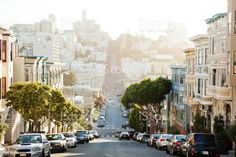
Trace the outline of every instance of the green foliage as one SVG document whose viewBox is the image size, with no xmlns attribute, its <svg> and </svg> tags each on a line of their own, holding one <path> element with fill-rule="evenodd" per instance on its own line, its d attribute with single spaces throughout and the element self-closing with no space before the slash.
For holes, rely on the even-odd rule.
<svg viewBox="0 0 236 157">
<path fill-rule="evenodd" d="M 18 82 L 11 85 L 10 89 L 7 93 L 7 102 L 6 106 L 12 107 L 21 114 L 24 119 L 29 121 L 32 120 L 34 125 L 38 125 L 41 120 L 45 117 L 49 118 L 49 121 L 53 120 L 57 124 L 61 123 L 62 125 L 67 123 L 67 126 L 70 126 L 79 119 L 81 113 L 79 109 L 66 100 L 60 90 L 52 89 L 48 86 L 41 83 L 35 82 Z M 50 119 L 49 117 L 50 114 Z"/>
<path fill-rule="evenodd" d="M 214 119 L 214 126 L 213 124 L 214 131 L 215 135 L 216 134 L 220 133 L 224 131 L 224 126 L 221 126 L 225 124 L 224 123 L 223 116 L 221 115 L 217 115 L 219 116 L 215 116 Z"/>
<path fill-rule="evenodd" d="M 205 132 L 206 130 L 205 131 L 204 119 L 205 118 L 200 115 L 200 112 L 196 112 L 196 114 L 193 119 L 193 125 L 194 123 L 193 130 L 195 132 Z"/>
<path fill-rule="evenodd" d="M 228 132 L 228 134 L 230 137 L 232 141 L 236 141 L 236 122 L 235 122 L 229 127 Z"/>
<path fill-rule="evenodd" d="M 15 83 L 11 85 L 10 89 L 7 93 L 7 95 L 6 102 L 7 100 L 6 106 L 11 107 L 12 107 L 21 114 L 24 119 L 27 120 L 32 120 L 35 122 L 40 119 L 47 114 L 48 110 L 48 99 L 50 98 L 51 94 L 51 90 L 49 86 L 36 82 L 18 82 L 20 83 Z"/>
<path fill-rule="evenodd" d="M 178 128 L 174 127 L 169 127 L 168 132 L 170 134 L 175 134 L 173 135 L 180 134 L 180 130 Z"/>
<path fill-rule="evenodd" d="M 130 114 L 129 115 L 129 120 L 128 118 L 129 126 L 135 130 L 136 131 L 143 131 L 143 128 L 141 122 L 139 120 L 139 111 L 141 111 L 137 108 L 134 108 Z"/>
</svg>

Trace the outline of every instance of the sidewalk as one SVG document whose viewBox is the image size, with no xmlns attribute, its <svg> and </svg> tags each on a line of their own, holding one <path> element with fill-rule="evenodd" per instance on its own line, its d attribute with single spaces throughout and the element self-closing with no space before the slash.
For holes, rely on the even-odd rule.
<svg viewBox="0 0 236 157">
<path fill-rule="evenodd" d="M 229 151 L 229 154 L 227 155 L 220 155 L 220 157 L 234 157 L 234 151 Z"/>
</svg>

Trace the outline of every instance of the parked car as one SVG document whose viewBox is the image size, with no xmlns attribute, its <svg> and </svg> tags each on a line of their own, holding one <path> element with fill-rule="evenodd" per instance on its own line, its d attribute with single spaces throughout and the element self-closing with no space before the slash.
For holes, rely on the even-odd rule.
<svg viewBox="0 0 236 157">
<path fill-rule="evenodd" d="M 126 140 L 130 140 L 128 132 L 121 132 L 120 137 L 119 135 L 119 140 L 126 139 Z"/>
<path fill-rule="evenodd" d="M 52 134 L 47 134 L 46 136 L 50 143 L 51 149 L 53 151 L 58 151 L 63 152 L 67 151 L 67 141 L 65 137 L 62 133 L 56 133 Z"/>
<path fill-rule="evenodd" d="M 67 146 L 69 147 L 73 147 L 74 149 L 77 145 L 77 140 L 75 135 L 74 134 L 74 133 L 73 133 L 66 132 L 62 134 L 65 136 L 65 137 L 67 141 Z"/>
<path fill-rule="evenodd" d="M 116 138 L 120 138 L 119 137 L 121 133 L 121 131 L 116 131 L 115 136 Z"/>
<path fill-rule="evenodd" d="M 122 114 L 125 119 L 126 117 L 127 119 L 128 115 L 127 111 L 123 111 L 123 112 Z"/>
<path fill-rule="evenodd" d="M 166 151 L 166 153 L 170 154 L 169 153 L 173 155 L 180 154 L 181 152 L 181 145 L 182 141 L 186 138 L 186 135 L 173 135 L 168 141 Z"/>
<path fill-rule="evenodd" d="M 150 139 L 150 134 L 146 134 L 144 135 L 143 135 L 140 141 L 140 143 L 147 143 L 148 139 L 149 137 Z"/>
<path fill-rule="evenodd" d="M 141 141 L 142 138 L 145 133 L 138 133 L 138 134 L 136 138 L 137 141 Z"/>
<path fill-rule="evenodd" d="M 51 154 L 50 144 L 48 140 L 45 135 L 46 134 L 40 133 L 23 133 L 23 134 L 19 136 L 15 143 L 13 143 L 13 145 L 10 151 L 13 152 L 14 156 L 50 156 Z"/>
<path fill-rule="evenodd" d="M 183 142 L 181 146 L 181 150 L 182 154 L 180 155 L 184 155 L 188 157 L 203 156 L 216 157 L 220 157 L 220 154 L 219 149 L 217 144 L 215 135 L 214 135 L 210 133 L 192 133 L 188 135 L 187 135 L 186 139 Z"/>
<path fill-rule="evenodd" d="M 170 134 L 161 134 L 160 136 L 156 141 L 156 148 L 160 149 L 165 148 L 166 148 L 168 140 L 174 135 Z"/>
<path fill-rule="evenodd" d="M 97 123 L 97 127 L 104 127 L 105 126 L 105 122 L 102 120 L 98 120 Z"/>
<path fill-rule="evenodd" d="M 99 135 L 96 130 L 92 130 L 90 131 L 94 136 L 94 138 L 99 138 Z"/>
<path fill-rule="evenodd" d="M 130 130 L 128 131 L 130 139 L 133 138 L 135 132 L 132 130 Z"/>
<path fill-rule="evenodd" d="M 88 137 L 90 141 L 94 139 L 94 137 L 93 133 L 90 132 L 92 131 L 88 131 Z"/>
<path fill-rule="evenodd" d="M 151 134 L 150 138 L 148 138 L 147 145 L 150 146 L 154 146 L 156 142 L 156 141 L 160 136 L 160 134 Z"/>
<path fill-rule="evenodd" d="M 75 135 L 77 139 L 78 144 L 79 143 L 84 143 L 82 144 L 87 143 L 89 142 L 88 131 L 84 130 L 78 130 L 75 134 Z"/>
<path fill-rule="evenodd" d="M 141 132 L 135 132 L 133 136 L 133 140 L 137 140 L 137 135 Z"/>
</svg>

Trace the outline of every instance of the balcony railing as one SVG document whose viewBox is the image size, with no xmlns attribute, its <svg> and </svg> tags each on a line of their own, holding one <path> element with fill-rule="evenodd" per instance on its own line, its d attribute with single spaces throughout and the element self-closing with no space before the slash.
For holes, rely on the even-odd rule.
<svg viewBox="0 0 236 157">
<path fill-rule="evenodd" d="M 210 86 L 208 87 L 207 88 L 207 95 L 210 95 L 218 99 L 220 99 L 227 100 L 232 99 L 232 88 L 230 87 L 220 87 Z"/>
</svg>

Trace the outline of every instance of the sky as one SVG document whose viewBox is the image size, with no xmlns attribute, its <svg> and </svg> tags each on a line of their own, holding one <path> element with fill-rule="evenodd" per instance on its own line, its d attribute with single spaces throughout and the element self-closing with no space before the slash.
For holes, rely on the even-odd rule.
<svg viewBox="0 0 236 157">
<path fill-rule="evenodd" d="M 73 21 L 81 20 L 83 10 L 86 10 L 88 19 L 93 19 L 100 25 L 102 30 L 108 32 L 112 38 L 117 38 L 119 34 L 128 32 L 134 34 L 141 30 L 149 34 L 153 34 L 153 37 L 161 32 L 165 28 L 167 21 L 175 21 L 180 23 L 184 23 L 187 30 L 188 37 L 194 36 L 194 35 L 206 33 L 206 25 L 204 20 L 218 13 L 227 12 L 227 0 L 0 0 L 1 1 L 0 10 L 1 10 L 0 25 L 8 27 L 14 23 L 31 23 L 39 21 L 48 17 L 49 14 L 55 14 L 58 20 L 58 27 L 60 28 L 67 29 L 72 28 Z"/>
</svg>

